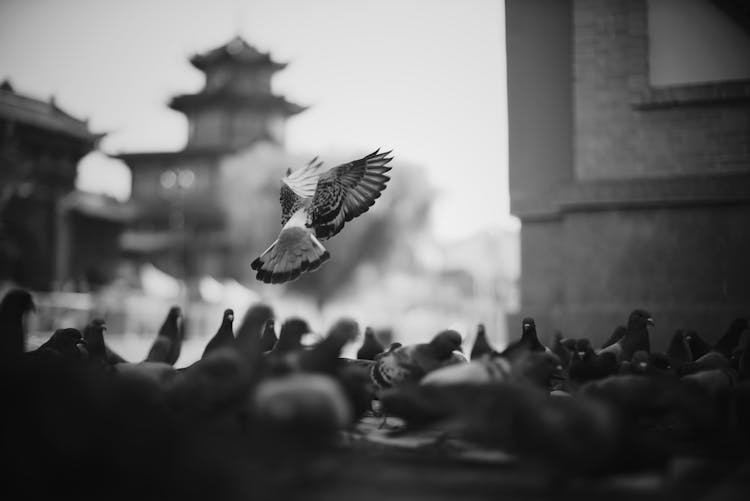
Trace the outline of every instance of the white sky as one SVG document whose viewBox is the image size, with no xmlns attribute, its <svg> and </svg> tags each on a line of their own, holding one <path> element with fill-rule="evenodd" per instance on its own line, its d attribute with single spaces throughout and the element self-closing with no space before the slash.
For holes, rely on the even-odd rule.
<svg viewBox="0 0 750 501">
<path fill-rule="evenodd" d="M 288 122 L 287 145 L 291 152 L 309 154 L 371 150 L 378 147 L 393 148 L 397 158 L 423 166 L 440 193 L 433 216 L 433 227 L 440 238 L 460 238 L 482 228 L 508 224 L 506 87 L 503 1 L 497 0 L 69 0 L 0 0 L 0 78 L 10 78 L 17 91 L 45 99 L 54 94 L 60 106 L 74 115 L 89 118 L 91 130 L 110 133 L 100 147 L 106 152 L 182 149 L 188 132 L 185 117 L 165 107 L 172 95 L 199 91 L 203 83 L 202 74 L 187 62 L 189 55 L 219 46 L 238 33 L 261 50 L 270 51 L 276 60 L 291 63 L 274 79 L 274 91 L 311 108 Z M 129 176 L 96 155 L 82 162 L 79 183 L 82 188 L 107 191 L 121 196 L 129 191 Z"/>
</svg>

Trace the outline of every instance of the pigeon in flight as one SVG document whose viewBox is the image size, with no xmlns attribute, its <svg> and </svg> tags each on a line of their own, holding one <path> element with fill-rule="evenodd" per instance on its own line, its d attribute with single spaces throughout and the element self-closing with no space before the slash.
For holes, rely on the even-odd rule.
<svg viewBox="0 0 750 501">
<path fill-rule="evenodd" d="M 289 169 L 282 181 L 280 196 L 282 229 L 276 241 L 251 264 L 251 268 L 257 271 L 256 278 L 266 283 L 281 283 L 297 279 L 302 272 L 315 270 L 331 256 L 321 243 L 340 232 L 345 223 L 367 211 L 381 194 L 390 178 L 384 174 L 392 169 L 387 165 L 391 160 L 390 151 L 383 153 L 376 151 L 362 158 L 324 171 L 322 162 L 317 162 L 317 157 L 306 166 L 294 172 Z"/>
</svg>

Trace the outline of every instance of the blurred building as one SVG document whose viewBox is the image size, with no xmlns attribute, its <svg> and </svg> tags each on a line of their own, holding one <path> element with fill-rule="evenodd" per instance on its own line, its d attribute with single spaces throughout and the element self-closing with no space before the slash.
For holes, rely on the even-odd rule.
<svg viewBox="0 0 750 501">
<path fill-rule="evenodd" d="M 651 309 L 656 321 L 657 347 L 677 328 L 691 325 L 713 340 L 736 315 L 748 315 L 750 304 L 750 20 L 749 3 L 729 0 L 506 0 L 511 211 L 522 220 L 521 313 L 535 316 L 542 332 L 558 328 L 568 335 L 587 335 L 600 341 L 636 307 Z"/>
<path fill-rule="evenodd" d="M 129 217 L 129 212 L 113 199 L 77 192 L 75 188 L 78 161 L 95 147 L 102 135 L 90 132 L 86 122 L 75 118 L 58 107 L 53 99 L 43 101 L 17 93 L 9 82 L 0 84 L 0 277 L 37 290 L 49 290 L 70 282 L 93 285 L 110 280 L 119 254 L 118 237 Z"/>
<path fill-rule="evenodd" d="M 221 167 L 222 159 L 262 142 L 283 146 L 286 119 L 305 109 L 272 92 L 271 81 L 274 74 L 287 65 L 273 60 L 269 54 L 261 52 L 237 36 L 225 45 L 190 58 L 191 64 L 206 75 L 205 87 L 196 94 L 180 95 L 173 98 L 169 107 L 185 114 L 189 125 L 187 144 L 181 151 L 167 152 L 125 153 L 118 155 L 132 170 L 131 202 L 136 207 L 138 215 L 133 227 L 124 235 L 122 243 L 126 252 L 140 261 L 151 263 L 177 277 L 226 276 L 225 264 L 230 258 L 231 244 L 226 233 L 226 215 L 223 209 Z"/>
</svg>

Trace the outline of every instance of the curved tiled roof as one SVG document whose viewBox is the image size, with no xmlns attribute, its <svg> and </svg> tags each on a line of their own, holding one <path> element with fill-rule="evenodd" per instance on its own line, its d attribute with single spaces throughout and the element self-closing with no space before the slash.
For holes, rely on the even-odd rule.
<svg viewBox="0 0 750 501">
<path fill-rule="evenodd" d="M 226 44 L 201 54 L 197 54 L 191 57 L 190 61 L 192 65 L 201 70 L 205 70 L 209 67 L 217 63 L 224 62 L 233 62 L 245 65 L 257 65 L 261 66 L 266 65 L 271 66 L 278 70 L 286 67 L 286 63 L 280 63 L 273 60 L 268 53 L 261 52 L 239 36 L 236 36 Z"/>
<path fill-rule="evenodd" d="M 43 101 L 17 93 L 6 79 L 0 87 L 0 119 L 22 123 L 39 128 L 57 132 L 89 143 L 94 143 L 105 134 L 96 134 L 89 131 L 87 122 L 76 118 L 59 108 L 52 97 L 49 101 Z"/>
</svg>

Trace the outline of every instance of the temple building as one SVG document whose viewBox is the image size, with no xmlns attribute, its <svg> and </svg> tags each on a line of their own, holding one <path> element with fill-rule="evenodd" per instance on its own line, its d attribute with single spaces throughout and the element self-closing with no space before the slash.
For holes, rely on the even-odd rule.
<svg viewBox="0 0 750 501">
<path fill-rule="evenodd" d="M 570 336 L 588 336 L 600 342 L 618 325 L 626 323 L 629 311 L 640 306 L 650 311 L 656 320 L 654 347 L 662 349 L 676 328 L 692 327 L 712 342 L 722 333 L 733 318 L 750 314 L 750 81 L 750 13 L 747 2 L 723 0 L 506 0 L 510 184 L 511 212 L 522 220 L 521 315 L 535 316 L 539 330 L 548 336 L 555 328 Z"/>
<path fill-rule="evenodd" d="M 137 220 L 121 241 L 125 252 L 138 261 L 149 262 L 175 276 L 187 278 L 205 275 L 226 276 L 225 264 L 231 251 L 226 232 L 226 215 L 222 205 L 221 163 L 226 156 L 236 154 L 260 143 L 269 143 L 283 148 L 286 119 L 306 109 L 273 93 L 271 82 L 273 75 L 287 66 L 253 47 L 240 37 L 236 37 L 224 45 L 192 57 L 189 63 L 205 74 L 205 86 L 197 94 L 179 95 L 170 100 L 169 107 L 186 115 L 189 131 L 186 146 L 180 151 L 117 154 L 132 170 L 131 201 L 138 213 Z"/>
<path fill-rule="evenodd" d="M 110 198 L 77 191 L 75 187 L 78 161 L 95 148 L 102 135 L 90 132 L 86 121 L 74 117 L 60 108 L 53 98 L 44 101 L 18 93 L 7 80 L 0 85 L 0 280 L 8 280 L 35 290 L 48 291 L 72 284 L 69 288 L 78 289 L 99 285 L 111 280 L 119 258 L 118 239 L 131 215 L 127 208 Z"/>
</svg>

